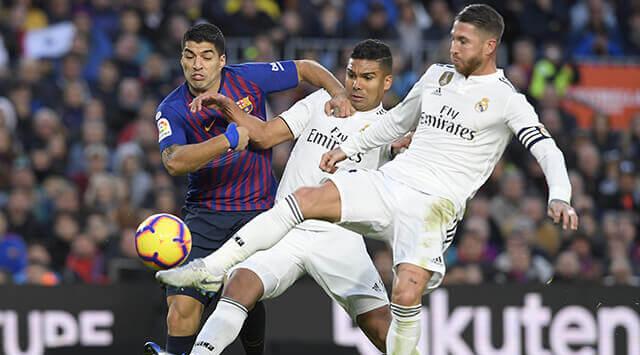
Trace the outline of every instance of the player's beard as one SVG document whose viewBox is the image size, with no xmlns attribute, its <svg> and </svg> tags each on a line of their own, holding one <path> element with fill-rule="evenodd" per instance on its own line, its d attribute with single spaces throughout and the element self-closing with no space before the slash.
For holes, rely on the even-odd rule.
<svg viewBox="0 0 640 355">
<path fill-rule="evenodd" d="M 454 65 L 457 71 L 467 77 L 479 68 L 482 64 L 482 60 L 480 56 L 470 57 L 467 61 L 463 61 L 462 59 L 458 58 L 458 65 Z"/>
</svg>

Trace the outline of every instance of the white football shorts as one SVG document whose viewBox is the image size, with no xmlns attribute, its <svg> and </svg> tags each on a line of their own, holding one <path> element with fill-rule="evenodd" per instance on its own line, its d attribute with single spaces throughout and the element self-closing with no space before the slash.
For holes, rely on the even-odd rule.
<svg viewBox="0 0 640 355">
<path fill-rule="evenodd" d="M 242 268 L 251 270 L 258 275 L 264 285 L 264 293 L 262 299 L 270 299 L 281 295 L 301 277 L 306 274 L 310 275 L 330 297 L 337 301 L 354 320 L 359 315 L 389 304 L 386 290 L 374 265 L 367 252 L 362 236 L 338 226 L 326 222 L 327 229 L 323 231 L 316 231 L 294 228 L 280 241 L 269 249 L 257 252 L 244 261 L 235 266 L 231 271 Z"/>
<path fill-rule="evenodd" d="M 377 170 L 351 170 L 347 171 L 339 171 L 326 179 L 333 181 L 339 191 L 341 200 L 341 220 L 339 224 L 365 236 L 388 241 L 392 248 L 394 267 L 402 263 L 409 263 L 433 272 L 432 276 L 428 283 L 425 293 L 437 288 L 441 283 L 446 271 L 443 254 L 453 240 L 458 221 L 456 208 L 450 200 L 420 192 L 396 180 L 390 178 Z"/>
</svg>

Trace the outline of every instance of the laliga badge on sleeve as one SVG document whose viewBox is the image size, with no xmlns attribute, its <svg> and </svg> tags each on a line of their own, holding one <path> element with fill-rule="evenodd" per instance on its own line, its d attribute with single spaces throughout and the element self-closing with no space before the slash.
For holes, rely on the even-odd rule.
<svg viewBox="0 0 640 355">
<path fill-rule="evenodd" d="M 172 134 L 172 132 L 169 121 L 165 118 L 161 118 L 156 122 L 157 124 L 158 131 L 159 137 L 158 139 L 159 143 L 161 141 Z"/>
</svg>

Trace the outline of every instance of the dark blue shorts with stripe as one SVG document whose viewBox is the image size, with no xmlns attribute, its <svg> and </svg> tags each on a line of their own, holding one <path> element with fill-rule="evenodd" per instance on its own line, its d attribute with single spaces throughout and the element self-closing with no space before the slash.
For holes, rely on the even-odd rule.
<svg viewBox="0 0 640 355">
<path fill-rule="evenodd" d="M 192 249 L 190 254 L 183 264 L 185 264 L 197 258 L 202 258 L 207 256 L 219 248 L 239 230 L 243 226 L 263 211 L 220 212 L 198 207 L 185 206 L 182 211 L 183 219 L 190 231 L 192 236 Z M 177 295 L 186 295 L 196 299 L 202 303 L 205 307 L 216 297 L 215 293 L 207 293 L 191 288 L 181 288 L 166 286 L 166 296 Z"/>
</svg>

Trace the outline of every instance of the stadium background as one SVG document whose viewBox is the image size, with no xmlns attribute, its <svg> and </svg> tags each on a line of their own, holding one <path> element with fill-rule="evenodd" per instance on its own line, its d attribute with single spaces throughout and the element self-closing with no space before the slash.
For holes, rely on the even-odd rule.
<svg viewBox="0 0 640 355">
<path fill-rule="evenodd" d="M 134 254 L 134 229 L 144 217 L 157 212 L 179 213 L 185 190 L 185 178 L 171 178 L 162 167 L 153 117 L 159 100 L 182 81 L 179 63 L 181 36 L 191 24 L 207 20 L 220 26 L 227 38 L 228 62 L 313 58 L 332 70 L 342 80 L 351 45 L 361 38 L 382 38 L 394 47 L 394 84 L 384 101 L 388 108 L 397 103 L 432 62 L 448 62 L 448 34 L 454 14 L 468 2 L 460 0 L 232 0 L 120 1 L 98 0 L 14 0 L 0 4 L 0 298 L 0 354 L 66 354 L 79 349 L 84 355 L 100 349 L 135 355 L 145 338 L 163 339 L 162 293 Z M 580 230 L 569 233 L 556 228 L 545 216 L 546 196 L 544 178 L 533 158 L 517 144 L 511 145 L 495 172 L 469 206 L 465 222 L 447 256 L 448 272 L 443 289 L 459 305 L 522 305 L 527 290 L 538 291 L 554 310 L 580 304 L 595 315 L 601 305 L 620 306 L 632 313 L 628 337 L 618 335 L 614 354 L 640 354 L 640 349 L 627 339 L 640 339 L 638 287 L 640 283 L 640 240 L 638 236 L 640 200 L 640 0 L 515 0 L 489 2 L 505 16 L 506 29 L 498 62 L 512 82 L 534 104 L 541 119 L 565 154 L 573 186 L 573 203 L 580 216 Z M 271 354 L 284 354 L 299 341 L 310 354 L 314 343 L 323 354 L 336 339 L 330 303 L 306 278 L 292 294 L 275 303 L 269 311 Z M 269 98 L 270 113 L 279 113 L 313 90 L 305 86 Z M 391 255 L 386 245 L 366 242 L 387 286 L 391 280 Z M 28 350 L 32 329 L 54 329 L 40 349 L 35 345 Z M 279 176 L 288 156 L 290 144 L 275 148 L 274 169 Z M 80 331 L 90 318 L 111 332 L 110 343 L 103 334 Z M 597 354 L 610 354 L 597 338 L 589 343 Z M 114 310 L 113 314 L 86 315 L 82 312 L 98 309 Z M 479 295 L 475 302 L 454 297 L 471 292 Z M 494 347 L 501 345 L 501 327 L 495 326 Z M 481 353 L 472 336 L 465 338 L 474 353 Z M 55 317 L 46 310 L 68 310 L 67 316 Z M 76 337 L 69 337 L 70 318 L 75 321 Z M 549 330 L 541 342 L 554 347 Z M 312 299 L 317 309 L 307 314 L 304 309 Z M 462 348 L 446 348 L 454 354 L 466 354 Z M 9 350 L 15 344 L 24 352 Z"/>
</svg>

